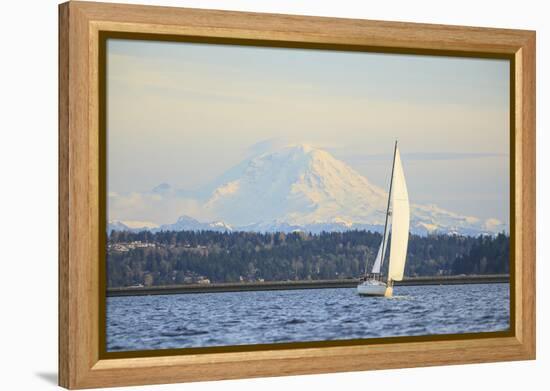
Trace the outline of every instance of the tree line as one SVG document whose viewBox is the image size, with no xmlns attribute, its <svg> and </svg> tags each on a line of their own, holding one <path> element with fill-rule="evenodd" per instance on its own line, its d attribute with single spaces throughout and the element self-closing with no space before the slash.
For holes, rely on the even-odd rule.
<svg viewBox="0 0 550 391">
<path fill-rule="evenodd" d="M 166 285 L 186 283 L 200 277 L 212 282 L 266 281 L 345 279 L 358 277 L 371 268 L 382 238 L 380 233 L 355 230 L 343 232 L 327 232 L 312 234 L 302 232 L 284 233 L 225 232 L 203 231 L 182 231 L 142 232 L 112 231 L 107 240 L 107 283 L 109 287 L 116 287 L 138 285 Z M 464 274 L 496 274 L 509 272 L 509 237 L 503 233 L 495 236 L 430 235 L 426 236 L 410 235 L 405 276 L 426 276 Z"/>
</svg>

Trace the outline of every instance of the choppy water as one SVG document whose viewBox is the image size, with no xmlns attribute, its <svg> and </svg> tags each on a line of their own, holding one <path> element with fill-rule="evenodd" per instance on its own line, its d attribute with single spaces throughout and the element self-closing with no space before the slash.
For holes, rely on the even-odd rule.
<svg viewBox="0 0 550 391">
<path fill-rule="evenodd" d="M 366 338 L 411 335 L 451 334 L 473 332 L 501 331 L 509 329 L 509 284 L 482 284 L 478 285 L 462 285 L 395 287 L 393 299 L 358 296 L 354 288 L 190 294 L 156 296 L 110 297 L 107 302 L 107 351 L 122 351 L 252 344 Z"/>
</svg>

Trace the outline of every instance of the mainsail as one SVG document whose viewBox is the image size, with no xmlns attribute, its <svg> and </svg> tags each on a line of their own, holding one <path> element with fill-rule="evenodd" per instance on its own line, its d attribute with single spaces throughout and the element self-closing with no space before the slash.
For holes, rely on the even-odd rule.
<svg viewBox="0 0 550 391">
<path fill-rule="evenodd" d="M 399 151 L 396 146 L 392 183 L 393 186 L 391 195 L 392 199 L 392 230 L 388 276 L 388 281 L 398 281 L 402 280 L 404 272 L 407 250 L 409 234 L 409 229 L 410 211 L 408 193 Z"/>
</svg>

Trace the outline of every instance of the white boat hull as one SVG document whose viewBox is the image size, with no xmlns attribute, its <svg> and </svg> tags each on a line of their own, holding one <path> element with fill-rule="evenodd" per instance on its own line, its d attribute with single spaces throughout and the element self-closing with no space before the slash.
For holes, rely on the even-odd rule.
<svg viewBox="0 0 550 391">
<path fill-rule="evenodd" d="M 357 286 L 357 291 L 359 295 L 366 296 L 386 296 L 387 285 L 382 282 L 374 280 L 369 280 L 362 283 Z"/>
</svg>

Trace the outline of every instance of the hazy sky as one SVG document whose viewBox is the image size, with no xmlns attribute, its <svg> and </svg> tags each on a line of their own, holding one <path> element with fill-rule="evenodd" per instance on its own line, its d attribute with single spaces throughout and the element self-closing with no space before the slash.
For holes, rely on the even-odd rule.
<svg viewBox="0 0 550 391">
<path fill-rule="evenodd" d="M 108 190 L 119 193 L 144 192 L 163 182 L 179 187 L 193 189 L 207 183 L 251 154 L 258 142 L 308 143 L 326 150 L 364 175 L 377 185 L 387 188 L 394 139 L 399 139 L 411 201 L 417 203 L 432 203 L 458 213 L 484 218 L 495 217 L 507 223 L 509 219 L 509 61 L 500 60 L 364 53 L 119 40 L 109 39 L 108 44 Z"/>
</svg>

